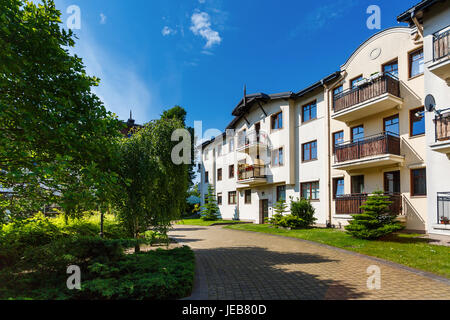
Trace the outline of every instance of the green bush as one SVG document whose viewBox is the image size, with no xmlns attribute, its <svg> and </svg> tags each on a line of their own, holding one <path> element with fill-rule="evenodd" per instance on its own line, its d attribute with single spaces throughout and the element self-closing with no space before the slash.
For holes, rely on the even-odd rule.
<svg viewBox="0 0 450 320">
<path fill-rule="evenodd" d="M 194 274 L 194 256 L 192 250 L 187 246 L 170 250 L 159 250 L 129 255 L 124 259 L 110 265 L 97 263 L 90 265 L 89 270 L 93 278 L 83 283 L 81 292 L 76 297 L 80 299 L 127 299 L 148 300 L 175 299 L 188 296 L 191 292 L 193 284 Z"/>
<path fill-rule="evenodd" d="M 314 207 L 312 206 L 311 202 L 303 198 L 293 201 L 291 197 L 290 209 L 292 215 L 298 218 L 298 228 L 305 228 L 310 227 L 314 224 L 317 219 L 314 217 L 315 211 Z"/>
<path fill-rule="evenodd" d="M 295 201 L 291 197 L 290 209 L 291 213 L 287 215 L 281 214 L 286 211 L 287 206 L 284 201 L 279 201 L 275 204 L 274 209 L 276 213 L 267 221 L 275 227 L 280 227 L 296 229 L 305 228 L 309 227 L 315 223 L 316 219 L 314 216 L 315 211 L 311 204 L 308 200 L 303 199 Z"/>
<path fill-rule="evenodd" d="M 348 233 L 357 238 L 371 240 L 380 238 L 393 232 L 398 231 L 404 228 L 398 221 L 395 221 L 397 215 L 392 215 L 389 211 L 389 206 L 391 203 L 382 191 L 377 191 L 372 195 L 368 196 L 367 200 L 360 208 L 364 210 L 362 214 L 353 215 L 353 219 L 349 221 L 349 225 L 344 226 Z"/>
<path fill-rule="evenodd" d="M 58 240 L 49 244 L 25 251 L 23 260 L 13 268 L 5 268 L 0 271 L 0 299 L 83 299 L 177 299 L 189 295 L 192 288 L 194 275 L 194 256 L 192 250 L 188 247 L 179 248 L 171 250 L 159 250 L 135 254 L 124 254 L 124 248 L 134 246 L 134 240 L 105 240 L 98 238 L 71 238 Z M 67 275 L 66 270 L 68 265 L 79 265 L 82 275 L 81 290 L 68 290 L 66 286 Z"/>
</svg>

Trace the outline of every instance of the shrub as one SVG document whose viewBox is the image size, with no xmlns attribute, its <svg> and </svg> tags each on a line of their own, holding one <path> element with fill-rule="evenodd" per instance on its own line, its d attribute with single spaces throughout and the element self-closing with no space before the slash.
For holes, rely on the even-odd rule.
<svg viewBox="0 0 450 320">
<path fill-rule="evenodd" d="M 294 202 L 291 198 L 290 211 L 291 209 L 291 214 L 296 217 L 299 218 L 299 228 L 305 228 L 309 227 L 313 225 L 317 219 L 314 216 L 315 210 L 311 203 L 307 200 L 303 198 L 295 200 Z"/>
<path fill-rule="evenodd" d="M 397 215 L 392 215 L 389 211 L 389 206 L 391 202 L 387 200 L 389 196 L 384 196 L 382 191 L 377 191 L 372 195 L 368 196 L 365 204 L 361 206 L 363 213 L 354 215 L 353 218 L 345 228 L 349 234 L 357 238 L 364 239 L 376 239 L 396 231 L 403 229 L 403 226 L 397 221 L 395 221 Z"/>
</svg>

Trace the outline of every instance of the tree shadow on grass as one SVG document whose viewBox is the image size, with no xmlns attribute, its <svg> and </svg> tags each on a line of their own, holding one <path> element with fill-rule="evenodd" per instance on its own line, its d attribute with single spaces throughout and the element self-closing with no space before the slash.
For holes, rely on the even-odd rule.
<svg viewBox="0 0 450 320">
<path fill-rule="evenodd" d="M 413 235 L 405 233 L 395 233 L 384 236 L 376 241 L 391 242 L 407 244 L 415 244 L 419 243 L 428 244 L 439 244 L 440 241 L 435 239 L 425 238 L 421 235 Z"/>
<path fill-rule="evenodd" d="M 195 253 L 201 266 L 207 285 L 209 299 L 228 299 L 232 300 L 239 299 L 277 300 L 282 299 L 309 300 L 336 299 L 352 299 L 364 297 L 364 293 L 358 292 L 355 287 L 344 282 L 330 279 L 321 279 L 317 276 L 303 271 L 299 271 L 298 265 L 330 263 L 335 261 L 316 254 L 279 252 L 257 247 L 196 249 Z M 334 277 L 330 272 L 329 277 Z"/>
</svg>

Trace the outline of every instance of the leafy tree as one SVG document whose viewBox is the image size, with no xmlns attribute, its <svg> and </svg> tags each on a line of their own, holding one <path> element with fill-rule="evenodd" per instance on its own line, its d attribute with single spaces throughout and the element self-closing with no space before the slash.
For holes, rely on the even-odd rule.
<svg viewBox="0 0 450 320">
<path fill-rule="evenodd" d="M 100 192 L 100 187 L 113 186 L 117 177 L 111 169 L 113 145 L 121 127 L 120 123 L 111 113 L 107 111 L 98 97 L 92 93 L 91 88 L 98 85 L 99 79 L 87 75 L 82 60 L 75 55 L 69 54 L 68 48 L 75 46 L 74 34 L 61 28 L 60 14 L 52 0 L 44 0 L 38 7 L 30 1 L 18 0 L 1 0 L 0 6 L 0 187 L 12 192 L 0 195 L 0 215 L 15 218 L 25 217 L 39 209 L 45 204 L 57 203 L 63 207 L 66 213 L 71 214 L 82 211 L 100 199 L 105 200 L 106 192 Z"/>
<path fill-rule="evenodd" d="M 355 237 L 363 239 L 376 239 L 396 231 L 403 229 L 403 226 L 397 221 L 395 221 L 396 215 L 391 214 L 389 211 L 389 206 L 392 202 L 387 200 L 389 197 L 384 195 L 382 191 L 376 191 L 368 197 L 365 204 L 361 206 L 363 213 L 354 215 L 353 218 L 345 228 L 349 233 Z"/>
<path fill-rule="evenodd" d="M 164 111 L 160 118 L 165 119 L 176 119 L 180 120 L 183 124 L 184 128 L 188 131 L 191 137 L 191 162 L 188 169 L 188 183 L 189 187 L 192 187 L 195 176 L 195 143 L 194 128 L 186 126 L 186 117 L 187 113 L 185 109 L 177 105 L 172 108 Z"/>
<path fill-rule="evenodd" d="M 174 130 L 183 128 L 182 122 L 176 119 L 159 119 L 148 123 L 129 138 L 122 138 L 119 149 L 119 161 L 120 188 L 116 190 L 114 201 L 119 210 L 118 217 L 131 237 L 138 238 L 150 228 L 165 236 L 172 220 L 179 219 L 186 200 L 185 195 L 187 191 L 187 164 L 176 165 L 172 162 L 171 153 L 176 143 L 170 140 Z M 136 244 L 135 251 L 139 252 L 139 244 Z"/>
<path fill-rule="evenodd" d="M 205 221 L 214 221 L 218 220 L 219 216 L 219 210 L 216 199 L 214 189 L 211 185 L 208 185 L 208 191 L 207 195 L 205 199 L 205 203 L 202 207 L 202 213 L 201 211 L 202 219 Z"/>
</svg>

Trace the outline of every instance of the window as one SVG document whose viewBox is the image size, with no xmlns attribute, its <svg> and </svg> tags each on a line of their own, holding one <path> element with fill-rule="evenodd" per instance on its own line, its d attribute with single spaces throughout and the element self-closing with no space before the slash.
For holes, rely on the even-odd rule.
<svg viewBox="0 0 450 320">
<path fill-rule="evenodd" d="M 317 118 L 317 108 L 316 101 L 314 101 L 302 107 L 302 122 L 306 122 Z"/>
<path fill-rule="evenodd" d="M 222 145 L 218 145 L 217 150 L 217 155 L 220 156 L 222 155 Z"/>
<path fill-rule="evenodd" d="M 351 193 L 354 194 L 359 194 L 364 193 L 364 175 L 361 175 L 357 176 L 352 176 L 351 179 Z"/>
<path fill-rule="evenodd" d="M 311 182 L 307 183 L 302 183 L 301 186 L 301 194 L 302 198 L 309 200 L 319 200 L 319 182 Z"/>
<path fill-rule="evenodd" d="M 383 71 L 385 74 L 389 74 L 394 76 L 398 78 L 398 62 L 396 59 L 395 61 L 388 63 L 384 65 L 383 66 Z"/>
<path fill-rule="evenodd" d="M 386 132 L 388 132 L 393 133 L 399 135 L 399 118 L 398 114 L 384 119 L 384 123 L 383 124 L 385 133 Z"/>
<path fill-rule="evenodd" d="M 313 142 L 306 143 L 302 145 L 302 160 L 303 162 L 307 161 L 316 160 L 317 158 L 317 141 L 313 141 Z"/>
<path fill-rule="evenodd" d="M 281 149 L 274 150 L 272 156 L 272 160 L 273 166 L 281 166 L 284 164 L 283 153 L 283 148 L 279 148 Z"/>
<path fill-rule="evenodd" d="M 234 178 L 234 165 L 230 165 L 229 168 L 229 176 L 230 180 L 232 178 Z"/>
<path fill-rule="evenodd" d="M 271 119 L 271 128 L 274 130 L 278 129 L 282 129 L 283 125 L 282 116 L 282 112 L 281 112 L 277 114 L 272 116 Z"/>
<path fill-rule="evenodd" d="M 233 152 L 234 150 L 234 138 L 230 138 L 229 141 L 229 152 Z"/>
<path fill-rule="evenodd" d="M 333 89 L 333 96 L 335 96 L 343 92 L 343 87 L 342 85 Z"/>
<path fill-rule="evenodd" d="M 286 189 L 285 185 L 281 185 L 283 186 L 277 186 L 277 187 L 276 191 L 277 201 L 285 201 L 286 199 Z"/>
<path fill-rule="evenodd" d="M 217 193 L 217 203 L 218 205 L 222 205 L 222 193 Z"/>
<path fill-rule="evenodd" d="M 217 169 L 217 180 L 220 181 L 222 180 L 222 168 L 218 168 L 220 169 Z"/>
<path fill-rule="evenodd" d="M 228 192 L 228 204 L 232 205 L 236 204 L 236 191 L 232 191 Z"/>
<path fill-rule="evenodd" d="M 333 199 L 336 199 L 337 196 L 344 195 L 344 178 L 334 178 L 333 181 Z"/>
<path fill-rule="evenodd" d="M 247 190 L 245 190 L 244 203 L 247 204 L 251 204 L 251 190 L 249 189 Z"/>
<path fill-rule="evenodd" d="M 411 195 L 414 196 L 423 196 L 427 194 L 426 189 L 426 170 L 427 169 L 424 168 L 420 169 L 415 169 L 411 170 Z"/>
<path fill-rule="evenodd" d="M 410 111 L 410 136 L 414 136 L 424 134 L 425 132 L 425 118 L 423 113 L 420 112 L 424 112 L 424 108 L 422 107 Z"/>
<path fill-rule="evenodd" d="M 356 88 L 356 84 L 363 79 L 363 76 L 361 75 L 351 80 L 351 86 L 352 90 L 354 88 Z"/>
<path fill-rule="evenodd" d="M 351 130 L 351 138 L 352 142 L 356 142 L 360 141 L 364 139 L 364 129 L 363 125 L 358 126 L 354 127 Z"/>
<path fill-rule="evenodd" d="M 410 53 L 409 56 L 409 77 L 411 78 L 418 75 L 423 74 L 424 70 L 424 59 L 423 50 L 422 48 L 420 49 Z"/>
<path fill-rule="evenodd" d="M 209 181 L 209 174 L 206 170 L 205 175 L 205 183 L 208 183 Z"/>
<path fill-rule="evenodd" d="M 338 145 L 343 143 L 344 141 L 344 131 L 341 131 L 333 133 L 333 154 L 335 151 L 335 147 Z"/>
</svg>

